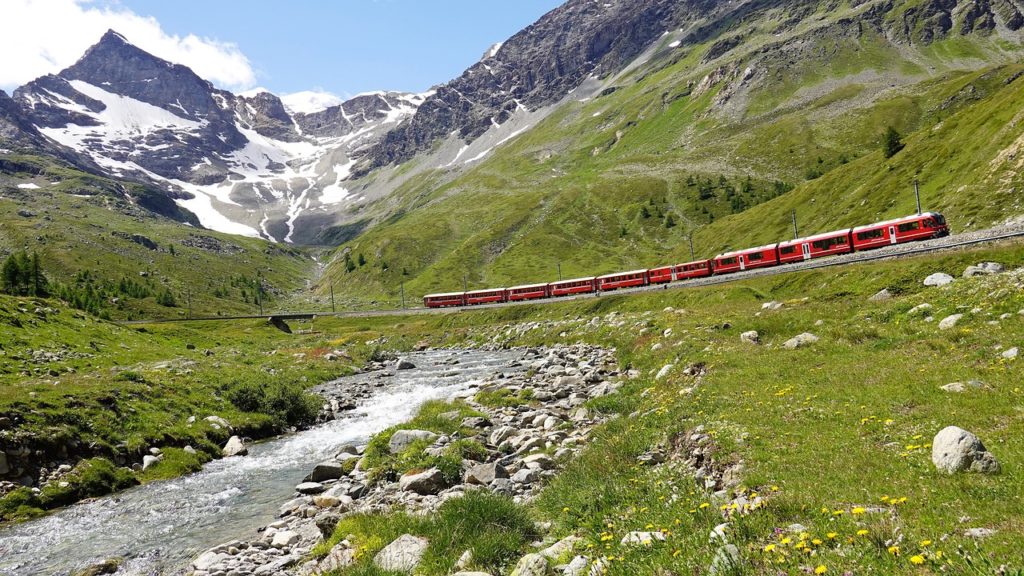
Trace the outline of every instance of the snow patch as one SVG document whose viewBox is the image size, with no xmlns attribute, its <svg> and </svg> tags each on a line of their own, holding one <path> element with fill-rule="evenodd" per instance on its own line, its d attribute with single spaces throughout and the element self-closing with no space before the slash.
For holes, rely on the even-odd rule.
<svg viewBox="0 0 1024 576">
<path fill-rule="evenodd" d="M 17 188 L 21 189 L 32 190 L 41 189 L 39 188 L 41 187 L 36 184 L 32 183 L 22 183 L 24 184 L 19 184 L 18 183 Z"/>
<path fill-rule="evenodd" d="M 674 41 L 668 45 L 671 48 L 676 48 L 680 46 L 681 45 L 681 41 L 679 40 L 675 40 L 677 41 Z"/>
<path fill-rule="evenodd" d="M 322 111 L 334 106 L 342 104 L 343 100 L 337 96 L 329 92 L 312 90 L 313 91 L 304 91 L 283 95 L 280 98 L 286 109 L 293 114 L 301 113 L 306 114 L 310 114 Z"/>
</svg>

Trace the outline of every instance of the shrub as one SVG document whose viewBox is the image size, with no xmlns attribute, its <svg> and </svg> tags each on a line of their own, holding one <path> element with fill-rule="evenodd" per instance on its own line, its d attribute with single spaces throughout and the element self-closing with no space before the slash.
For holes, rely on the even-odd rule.
<svg viewBox="0 0 1024 576">
<path fill-rule="evenodd" d="M 63 480 L 67 485 L 63 486 L 52 484 L 45 487 L 39 494 L 39 499 L 42 508 L 49 509 L 67 505 L 85 498 L 102 496 L 134 485 L 138 483 L 132 472 L 126 469 L 117 467 L 111 462 L 104 458 L 94 458 L 80 462 Z"/>
<path fill-rule="evenodd" d="M 319 412 L 320 402 L 317 397 L 308 394 L 301 383 L 261 377 L 260 378 L 243 382 L 235 381 L 228 384 L 225 396 L 235 407 L 244 412 L 260 413 L 269 416 L 281 425 L 306 425 L 314 423 Z"/>
</svg>

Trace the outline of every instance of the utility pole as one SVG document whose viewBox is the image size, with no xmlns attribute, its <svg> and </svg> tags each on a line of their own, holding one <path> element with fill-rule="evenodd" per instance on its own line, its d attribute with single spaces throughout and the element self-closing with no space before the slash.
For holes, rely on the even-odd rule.
<svg viewBox="0 0 1024 576">
<path fill-rule="evenodd" d="M 188 316 L 187 314 L 188 320 L 192 318 L 191 292 L 191 290 L 190 286 L 187 286 L 187 296 Z"/>
<path fill-rule="evenodd" d="M 691 232 L 689 235 L 689 246 L 691 258 L 691 262 L 695 259 L 693 243 L 693 235 Z"/>
<path fill-rule="evenodd" d="M 330 285 L 330 294 L 332 310 L 332 313 L 336 313 L 335 299 L 334 295 L 333 286 L 333 282 L 331 282 Z"/>
<path fill-rule="evenodd" d="M 465 273 L 464 276 L 464 292 L 468 291 L 468 277 Z"/>
<path fill-rule="evenodd" d="M 557 270 L 558 280 L 560 281 L 562 280 L 562 276 L 560 262 L 558 262 L 557 265 Z"/>
<path fill-rule="evenodd" d="M 795 208 L 792 212 L 792 221 L 794 233 L 794 239 L 799 238 L 799 233 L 798 233 L 796 213 Z"/>
<path fill-rule="evenodd" d="M 406 307 L 404 291 L 404 281 L 402 281 L 400 285 L 401 303 L 402 309 L 405 309 Z"/>
<path fill-rule="evenodd" d="M 259 307 L 259 312 L 261 316 L 264 314 L 263 308 L 262 295 L 262 284 L 261 277 L 259 273 L 257 273 L 257 291 L 256 289 L 257 300 Z"/>
<path fill-rule="evenodd" d="M 918 179 L 915 178 L 914 183 L 915 194 L 916 198 L 917 212 L 918 216 L 922 214 L 922 208 L 919 188 L 919 184 Z"/>
</svg>

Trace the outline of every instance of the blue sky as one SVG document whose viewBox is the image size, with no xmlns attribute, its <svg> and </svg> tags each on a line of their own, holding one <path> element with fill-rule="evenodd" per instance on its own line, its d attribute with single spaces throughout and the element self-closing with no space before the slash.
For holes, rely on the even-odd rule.
<svg viewBox="0 0 1024 576">
<path fill-rule="evenodd" d="M 236 44 L 255 70 L 257 84 L 279 94 L 319 88 L 343 96 L 380 89 L 418 92 L 453 78 L 479 59 L 488 47 L 512 35 L 562 3 L 558 0 L 518 0 L 503 3 L 475 0 L 293 0 L 289 2 L 254 0 L 248 2 L 208 0 L 121 0 L 116 4 L 141 16 L 154 16 L 167 34 L 197 36 Z"/>
</svg>

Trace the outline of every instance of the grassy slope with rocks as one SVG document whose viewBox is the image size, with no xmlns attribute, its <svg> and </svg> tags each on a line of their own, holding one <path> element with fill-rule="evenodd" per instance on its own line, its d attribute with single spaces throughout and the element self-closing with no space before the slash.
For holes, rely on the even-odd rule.
<svg viewBox="0 0 1024 576">
<path fill-rule="evenodd" d="M 710 256 L 727 246 L 755 245 L 788 237 L 789 209 L 797 208 L 803 232 L 900 215 L 913 210 L 912 180 L 920 177 L 928 206 L 946 210 L 957 231 L 989 226 L 1021 213 L 1015 198 L 1020 183 L 1014 151 L 1021 133 L 1015 113 L 1020 96 L 1019 65 L 1010 63 L 1017 47 L 993 36 L 960 35 L 928 44 L 895 44 L 867 29 L 857 38 L 815 35 L 815 29 L 850 15 L 847 9 L 819 13 L 782 37 L 804 38 L 809 47 L 785 67 L 774 60 L 776 20 L 756 21 L 738 49 L 706 62 L 715 40 L 673 51 L 666 45 L 646 63 L 610 81 L 617 89 L 593 99 L 564 103 L 537 126 L 494 151 L 487 159 L 453 180 L 433 172 L 411 179 L 378 209 L 390 214 L 382 223 L 339 248 L 319 291 L 333 281 L 335 291 L 360 302 L 395 300 L 404 281 L 406 296 L 460 289 L 465 275 L 471 289 L 553 280 L 560 262 L 563 277 L 603 273 L 689 259 L 686 236 L 693 231 L 699 256 Z M 887 162 L 880 155 L 881 135 L 892 125 L 905 135 L 908 147 Z M 348 273 L 341 254 L 364 254 L 368 264 Z M 749 86 L 741 78 L 748 65 L 758 72 Z M 670 213 L 676 226 L 665 226 Z"/>
<path fill-rule="evenodd" d="M 440 320 L 434 344 L 461 345 L 468 341 L 534 345 L 578 341 L 617 346 L 622 364 L 640 372 L 618 394 L 591 401 L 590 409 L 622 416 L 597 429 L 587 450 L 525 507 L 534 519 L 554 523 L 546 543 L 573 533 L 583 538 L 575 553 L 604 558 L 607 574 L 704 573 L 720 545 L 707 537 L 723 520 L 722 501 L 701 489 L 683 465 L 679 447 L 701 425 L 712 440 L 718 466 L 744 463 L 737 492 L 765 500 L 752 514 L 730 516 L 725 538 L 737 545 L 743 560 L 736 573 L 765 574 L 811 572 L 823 566 L 828 573 L 992 573 L 1002 564 L 1011 573 L 1021 570 L 1018 544 L 1024 532 L 1021 474 L 1024 446 L 1020 440 L 1022 391 L 1015 360 L 1002 359 L 1001 351 L 1024 343 L 1022 273 L 958 280 L 946 288 L 925 288 L 920 280 L 939 269 L 957 274 L 969 264 L 993 259 L 1015 269 L 1024 264 L 1024 246 L 1019 243 L 950 254 L 759 279 L 726 286 L 629 297 L 609 296 L 582 302 L 447 315 Z M 438 574 L 475 541 L 467 535 L 457 547 L 447 537 L 460 533 L 458 523 L 438 517 L 412 522 L 397 513 L 341 522 L 335 537 L 351 537 L 360 554 L 359 564 L 339 574 L 383 574 L 371 564 L 374 553 L 403 531 L 436 539 L 427 555 L 447 555 L 447 562 L 430 561 L 422 573 Z M 930 460 L 930 439 L 951 423 L 977 433 L 1003 465 L 1000 475 L 963 474 L 948 476 L 936 471 Z M 623 546 L 619 541 L 629 531 L 662 531 L 667 539 L 649 546 Z M 782 349 L 781 342 L 808 330 L 821 338 L 816 344 L 794 350 Z M 650 468 L 637 464 L 638 455 L 660 447 L 670 455 L 668 463 Z M 939 390 L 946 383 L 980 379 L 985 387 L 958 394 Z M 955 329 L 939 330 L 937 320 L 955 312 L 967 315 Z M 996 531 L 983 540 L 964 536 L 966 529 L 981 527 Z M 740 332 L 758 330 L 762 345 L 740 342 Z M 910 309 L 922 303 L 931 303 L 932 322 Z M 897 296 L 872 303 L 867 298 L 885 287 Z M 684 366 L 703 363 L 706 375 L 687 376 Z M 762 310 L 762 304 L 773 299 L 784 304 L 779 310 Z M 653 378 L 667 363 L 674 366 L 662 380 Z M 528 324 L 525 334 L 508 330 Z"/>
<path fill-rule="evenodd" d="M 126 198 L 121 190 L 135 185 L 93 176 L 39 157 L 21 156 L 7 159 L 5 171 L 0 173 L 0 259 L 21 250 L 38 252 L 51 283 L 67 285 L 76 294 L 100 293 L 98 310 L 114 318 L 172 318 L 186 316 L 190 300 L 194 315 L 249 314 L 258 312 L 256 282 L 262 281 L 264 306 L 269 309 L 291 299 L 314 273 L 315 263 L 307 252 L 293 247 L 189 227 L 139 207 L 139 201 Z M 157 296 L 166 289 L 170 291 L 177 306 L 169 307 L 157 303 Z M 125 281 L 141 287 L 142 291 L 117 289 Z M 18 185 L 35 185 L 37 189 L 18 188 Z"/>
</svg>

